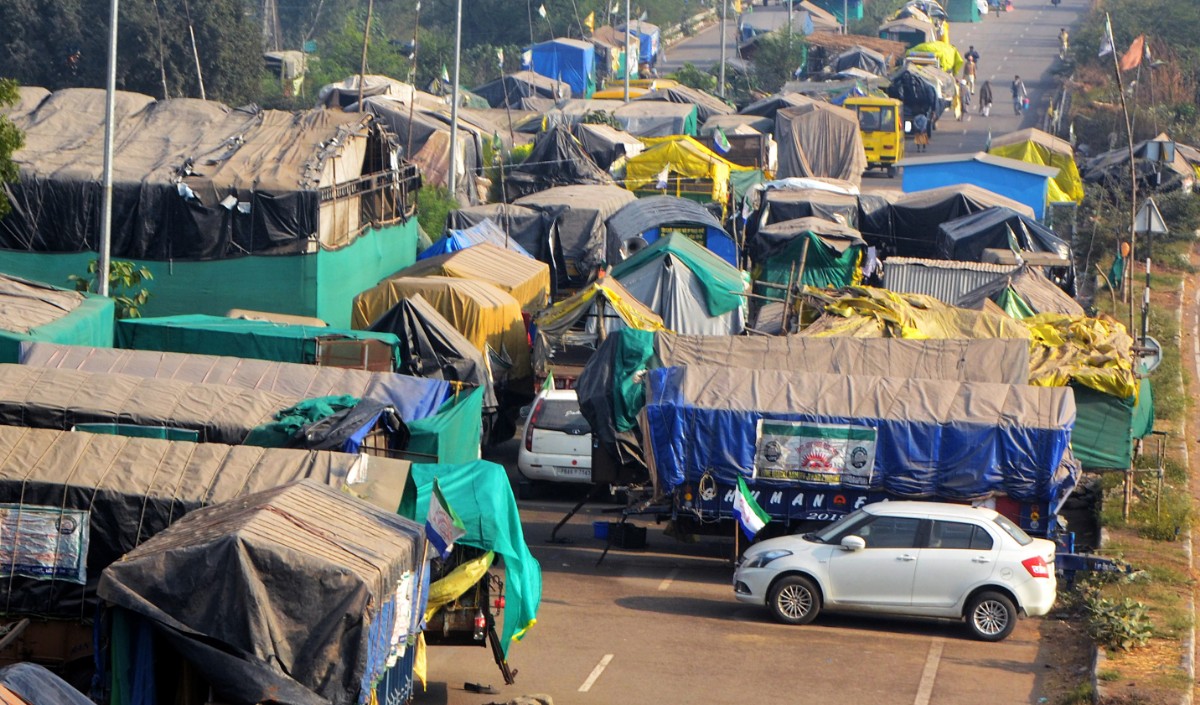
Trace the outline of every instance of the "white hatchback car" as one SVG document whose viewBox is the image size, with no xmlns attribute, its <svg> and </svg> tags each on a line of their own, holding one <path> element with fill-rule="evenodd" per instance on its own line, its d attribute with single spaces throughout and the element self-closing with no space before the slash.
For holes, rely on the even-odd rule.
<svg viewBox="0 0 1200 705">
<path fill-rule="evenodd" d="M 767 606 L 779 622 L 807 625 L 822 610 L 867 612 L 965 620 L 976 637 L 986 641 L 1001 641 L 1013 631 L 1019 613 L 1037 617 L 1049 612 L 1056 597 L 1055 543 L 1030 537 L 1010 520 L 990 509 L 932 502 L 893 501 L 870 504 L 815 533 L 769 539 L 748 547 L 733 577 L 737 600 Z"/>
<path fill-rule="evenodd" d="M 525 428 L 523 441 L 518 454 L 518 470 L 523 477 L 534 482 L 591 483 L 591 428 L 580 410 L 576 391 L 555 389 L 542 391 L 533 403 Z"/>
</svg>

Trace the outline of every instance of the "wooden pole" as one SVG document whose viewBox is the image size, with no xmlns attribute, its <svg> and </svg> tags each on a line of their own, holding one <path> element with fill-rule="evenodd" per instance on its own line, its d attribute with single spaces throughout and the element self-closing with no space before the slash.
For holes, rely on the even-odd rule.
<svg viewBox="0 0 1200 705">
<path fill-rule="evenodd" d="M 368 0 L 368 12 L 365 24 L 364 36 L 361 57 L 359 77 L 358 106 L 358 112 L 361 113 L 365 111 L 364 100 L 364 92 L 365 74 L 367 67 L 369 37 L 373 16 L 373 4 L 374 0 Z"/>
<path fill-rule="evenodd" d="M 1127 106 L 1124 86 L 1117 55 L 1115 42 L 1112 33 L 1110 16 L 1106 12 L 1106 34 L 1111 47 L 1114 70 L 1118 86 L 1120 100 L 1126 128 L 1130 178 L 1130 205 L 1129 209 L 1130 223 L 1130 260 L 1136 257 L 1136 201 L 1137 195 L 1136 168 L 1132 135 L 1132 128 Z M 1134 329 L 1135 302 L 1132 293 L 1132 268 L 1127 262 L 1123 279 L 1124 283 L 1123 290 L 1129 305 L 1129 324 L 1128 329 L 1131 333 Z"/>
<path fill-rule="evenodd" d="M 411 161 L 412 153 L 413 125 L 417 88 L 416 83 L 417 61 L 419 48 L 418 39 L 421 4 L 418 2 L 416 8 L 413 37 L 412 75 L 410 103 L 409 122 L 408 126 L 407 143 L 405 153 L 405 159 Z M 362 102 L 362 98 L 360 97 L 360 106 Z"/>
</svg>

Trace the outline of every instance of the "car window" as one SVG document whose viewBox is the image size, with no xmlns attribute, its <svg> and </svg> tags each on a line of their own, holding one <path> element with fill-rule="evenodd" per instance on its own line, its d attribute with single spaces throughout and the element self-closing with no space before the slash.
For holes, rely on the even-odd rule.
<svg viewBox="0 0 1200 705">
<path fill-rule="evenodd" d="M 576 401 L 567 399 L 544 399 L 533 425 L 538 429 L 571 433 L 590 433 L 591 430 Z"/>
<path fill-rule="evenodd" d="M 881 114 L 879 110 L 874 108 L 858 108 L 858 114 L 860 129 L 865 132 L 879 131 L 881 128 Z"/>
<path fill-rule="evenodd" d="M 938 520 L 934 520 L 932 524 L 928 547 L 938 549 L 956 549 L 991 550 L 993 543 L 991 536 L 981 527 L 968 523 Z"/>
<path fill-rule="evenodd" d="M 853 534 L 864 539 L 867 548 L 912 548 L 916 546 L 920 523 L 920 519 L 905 517 L 875 516 L 872 520 L 861 525 Z"/>
<path fill-rule="evenodd" d="M 838 544 L 844 536 L 854 534 L 858 526 L 872 516 L 860 509 L 853 512 L 815 533 L 816 540 L 822 543 L 831 544 Z"/>
<path fill-rule="evenodd" d="M 1033 539 L 1026 534 L 1022 529 L 1007 518 L 1002 515 L 997 515 L 994 520 L 994 523 L 1001 527 L 1002 530 L 1013 538 L 1022 546 L 1030 545 Z"/>
</svg>

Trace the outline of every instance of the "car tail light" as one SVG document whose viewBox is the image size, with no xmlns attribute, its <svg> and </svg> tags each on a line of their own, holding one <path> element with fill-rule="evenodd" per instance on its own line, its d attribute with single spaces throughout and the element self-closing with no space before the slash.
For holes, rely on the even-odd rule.
<svg viewBox="0 0 1200 705">
<path fill-rule="evenodd" d="M 1046 578 L 1050 577 L 1050 571 L 1044 559 L 1040 556 L 1033 556 L 1022 561 L 1022 564 L 1030 575 L 1034 578 Z"/>
<path fill-rule="evenodd" d="M 487 626 L 486 618 L 482 610 L 479 610 L 474 619 L 474 632 L 473 636 L 475 640 L 480 641 L 484 639 Z"/>
<path fill-rule="evenodd" d="M 532 452 L 532 440 L 534 428 L 542 410 L 543 400 L 538 400 L 530 414 L 526 425 L 524 442 L 526 451 Z"/>
<path fill-rule="evenodd" d="M 503 609 L 506 604 L 505 598 L 502 596 L 496 598 L 493 602 L 493 607 L 498 610 Z"/>
</svg>

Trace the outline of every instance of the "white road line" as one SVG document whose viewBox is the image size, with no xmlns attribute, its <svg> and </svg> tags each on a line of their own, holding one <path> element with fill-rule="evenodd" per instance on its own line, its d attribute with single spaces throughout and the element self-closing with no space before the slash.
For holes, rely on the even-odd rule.
<svg viewBox="0 0 1200 705">
<path fill-rule="evenodd" d="M 579 687 L 578 692 L 588 692 L 592 686 L 600 676 L 613 658 L 613 654 L 606 654 L 601 660 L 581 686 Z"/>
<path fill-rule="evenodd" d="M 938 638 L 931 643 L 914 704 L 915 705 L 928 705 L 930 701 L 938 667 L 944 644 L 944 639 Z"/>
<path fill-rule="evenodd" d="M 669 589 L 674 579 L 679 574 L 679 569 L 677 568 L 671 570 L 658 586 L 658 591 L 665 591 Z"/>
</svg>

